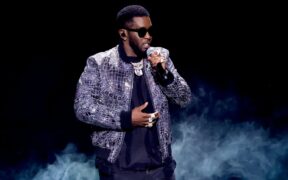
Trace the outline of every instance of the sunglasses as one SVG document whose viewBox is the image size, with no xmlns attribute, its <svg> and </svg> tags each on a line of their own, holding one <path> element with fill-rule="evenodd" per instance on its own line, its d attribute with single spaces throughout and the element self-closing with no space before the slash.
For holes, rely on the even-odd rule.
<svg viewBox="0 0 288 180">
<path fill-rule="evenodd" d="M 147 31 L 151 37 L 153 33 L 153 30 L 151 26 L 149 29 L 147 29 L 143 27 L 142 28 L 136 29 L 124 28 L 129 31 L 137 32 L 139 37 L 142 38 L 147 34 Z"/>
</svg>

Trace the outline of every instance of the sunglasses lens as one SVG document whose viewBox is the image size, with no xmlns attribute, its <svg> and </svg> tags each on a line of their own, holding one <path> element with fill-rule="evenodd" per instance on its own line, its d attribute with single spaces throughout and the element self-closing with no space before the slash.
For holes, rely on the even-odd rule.
<svg viewBox="0 0 288 180">
<path fill-rule="evenodd" d="M 139 37 L 143 38 L 146 34 L 147 32 L 148 31 L 144 28 L 140 28 L 142 29 L 139 29 L 138 33 Z"/>
<path fill-rule="evenodd" d="M 151 26 L 149 29 L 147 29 L 143 27 L 139 29 L 131 29 L 127 28 L 128 32 L 129 31 L 137 32 L 139 37 L 141 38 L 145 37 L 145 36 L 147 33 L 148 32 L 151 37 L 153 34 L 152 30 L 153 30 Z"/>
<path fill-rule="evenodd" d="M 148 28 L 150 29 L 142 28 L 141 27 L 138 31 L 138 33 L 139 37 L 143 38 L 147 33 L 148 32 L 151 37 L 153 35 L 152 31 L 152 27 Z"/>
</svg>

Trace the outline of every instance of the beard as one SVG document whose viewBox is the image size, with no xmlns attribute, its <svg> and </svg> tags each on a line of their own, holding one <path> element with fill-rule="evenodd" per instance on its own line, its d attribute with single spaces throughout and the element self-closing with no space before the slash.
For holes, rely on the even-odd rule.
<svg viewBox="0 0 288 180">
<path fill-rule="evenodd" d="M 130 46 L 133 50 L 137 56 L 137 57 L 142 58 L 146 58 L 147 56 L 146 51 L 143 52 L 139 47 L 132 42 L 131 41 L 129 42 Z"/>
</svg>

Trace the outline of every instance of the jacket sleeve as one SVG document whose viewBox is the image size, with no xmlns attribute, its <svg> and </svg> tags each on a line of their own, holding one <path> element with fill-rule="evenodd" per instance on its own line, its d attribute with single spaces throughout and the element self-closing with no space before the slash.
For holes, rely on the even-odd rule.
<svg viewBox="0 0 288 180">
<path fill-rule="evenodd" d="M 164 86 L 160 84 L 160 87 L 162 91 L 168 98 L 170 100 L 176 104 L 180 105 L 180 107 L 184 107 L 188 105 L 191 101 L 191 99 L 192 97 L 190 88 L 187 83 L 180 75 L 178 72 L 169 56 L 169 51 L 165 49 L 166 50 L 165 55 L 166 53 L 167 65 L 167 69 L 173 74 L 174 78 L 172 82 L 167 85 Z"/>
<path fill-rule="evenodd" d="M 79 120 L 89 124 L 91 124 L 101 128 L 107 129 L 120 130 L 122 129 L 121 122 L 123 122 L 123 118 L 127 119 L 127 115 L 130 112 L 125 112 L 122 110 L 109 107 L 109 105 L 102 102 L 101 98 L 101 83 L 106 83 L 101 81 L 101 75 L 100 71 L 99 66 L 94 58 L 90 57 L 87 61 L 86 65 L 82 74 L 81 75 L 77 85 L 75 98 L 74 101 L 74 109 L 76 116 Z"/>
</svg>

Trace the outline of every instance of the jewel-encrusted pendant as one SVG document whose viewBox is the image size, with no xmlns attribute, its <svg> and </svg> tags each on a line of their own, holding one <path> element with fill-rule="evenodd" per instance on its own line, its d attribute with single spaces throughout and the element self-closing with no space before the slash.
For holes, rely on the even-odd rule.
<svg viewBox="0 0 288 180">
<path fill-rule="evenodd" d="M 143 74 L 143 73 L 142 69 L 137 70 L 139 69 L 134 69 L 134 73 L 138 76 L 142 76 Z"/>
<path fill-rule="evenodd" d="M 132 64 L 134 69 L 134 73 L 138 76 L 142 76 L 143 74 L 143 70 L 142 72 L 143 66 L 143 60 L 139 61 L 141 62 L 134 63 L 130 63 Z"/>
</svg>

